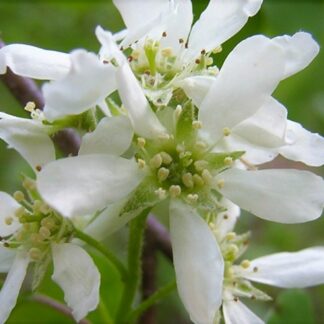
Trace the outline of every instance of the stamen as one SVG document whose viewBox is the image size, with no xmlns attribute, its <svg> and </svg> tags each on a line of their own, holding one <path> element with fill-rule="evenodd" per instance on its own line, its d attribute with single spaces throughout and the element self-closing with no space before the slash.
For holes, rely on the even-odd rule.
<svg viewBox="0 0 324 324">
<path fill-rule="evenodd" d="M 40 260 L 41 258 L 41 254 L 42 254 L 40 249 L 36 248 L 32 248 L 29 250 L 29 254 L 30 258 L 36 261 Z"/>
<path fill-rule="evenodd" d="M 217 183 L 218 188 L 221 189 L 224 187 L 225 183 L 224 179 L 220 179 Z"/>
<path fill-rule="evenodd" d="M 228 166 L 231 166 L 233 164 L 233 160 L 232 157 L 226 157 L 224 160 L 224 164 Z"/>
<path fill-rule="evenodd" d="M 210 170 L 204 169 L 202 172 L 202 177 L 204 181 L 206 184 L 210 184 L 212 182 L 213 178 L 210 172 L 208 171 Z"/>
<path fill-rule="evenodd" d="M 5 220 L 5 224 L 9 226 L 10 225 L 13 223 L 13 219 L 10 215 L 9 217 L 6 217 Z"/>
<path fill-rule="evenodd" d="M 39 230 L 39 234 L 45 238 L 45 239 L 50 237 L 51 236 L 51 232 L 50 231 L 47 227 L 43 226 L 41 226 Z"/>
<path fill-rule="evenodd" d="M 152 168 L 154 168 L 158 169 L 161 165 L 163 161 L 162 158 L 161 154 L 155 154 L 157 155 L 153 156 L 149 162 L 149 163 Z"/>
<path fill-rule="evenodd" d="M 231 130 L 227 127 L 225 127 L 224 129 L 223 127 L 223 132 L 224 136 L 229 136 L 231 134 Z"/>
<path fill-rule="evenodd" d="M 248 260 L 243 260 L 240 265 L 241 265 L 242 268 L 246 269 L 250 267 L 250 261 Z"/>
<path fill-rule="evenodd" d="M 254 267 L 253 270 L 253 272 L 257 272 L 258 271 L 258 267 Z"/>
<path fill-rule="evenodd" d="M 162 33 L 162 37 L 167 37 L 167 33 L 165 31 Z"/>
<path fill-rule="evenodd" d="M 163 167 L 159 169 L 157 174 L 158 178 L 159 181 L 162 182 L 166 180 L 168 178 L 170 171 L 169 169 Z"/>
<path fill-rule="evenodd" d="M 31 102 L 27 102 L 26 106 L 24 108 L 25 110 L 31 113 L 32 112 L 35 110 L 36 106 L 35 102 L 29 101 Z"/>
<path fill-rule="evenodd" d="M 174 113 L 177 120 L 178 119 L 179 119 L 180 116 L 182 112 L 182 106 L 181 105 L 177 105 L 177 106 Z"/>
<path fill-rule="evenodd" d="M 195 184 L 195 185 L 199 186 L 203 186 L 205 184 L 204 181 L 200 175 L 196 174 L 193 175 L 193 180 Z"/>
<path fill-rule="evenodd" d="M 199 172 L 203 171 L 208 165 L 208 162 L 204 160 L 198 160 L 194 162 L 195 169 Z"/>
<path fill-rule="evenodd" d="M 171 156 L 170 154 L 169 156 L 169 154 L 165 152 L 161 152 L 160 154 L 162 158 L 163 164 L 169 165 L 173 160 Z"/>
<path fill-rule="evenodd" d="M 164 190 L 164 189 L 160 187 L 161 188 L 159 188 L 153 192 L 160 198 L 158 199 L 161 199 L 162 200 L 166 198 L 166 190 Z"/>
<path fill-rule="evenodd" d="M 198 201 L 199 197 L 198 194 L 189 194 L 188 193 L 187 198 L 189 202 L 189 203 L 194 204 Z"/>
<path fill-rule="evenodd" d="M 18 202 L 22 202 L 21 201 L 25 200 L 25 196 L 23 192 L 19 191 L 17 191 L 13 194 L 13 198 Z"/>
<path fill-rule="evenodd" d="M 181 195 L 181 187 L 178 185 L 172 185 L 171 187 L 170 185 L 169 191 L 172 198 L 175 198 Z"/>
<path fill-rule="evenodd" d="M 172 52 L 172 48 L 168 47 L 163 49 L 162 50 L 161 52 L 162 56 L 163 56 L 167 58 L 170 57 L 172 57 L 173 53 Z"/>
<path fill-rule="evenodd" d="M 234 232 L 230 232 L 226 234 L 226 240 L 230 241 L 236 238 L 236 233 Z"/>
<path fill-rule="evenodd" d="M 145 138 L 140 137 L 138 138 L 137 139 L 137 144 L 140 148 L 144 148 L 146 143 L 146 142 Z"/>
<path fill-rule="evenodd" d="M 182 177 L 182 181 L 186 187 L 191 188 L 193 188 L 194 184 L 193 177 L 191 173 L 185 173 Z"/>
<path fill-rule="evenodd" d="M 139 159 L 138 158 L 137 163 L 140 169 L 145 169 L 143 168 L 147 165 L 146 164 L 145 160 L 141 159 Z"/>
<path fill-rule="evenodd" d="M 202 127 L 202 122 L 200 121 L 193 121 L 192 123 L 192 127 L 195 129 L 201 129 Z"/>
</svg>

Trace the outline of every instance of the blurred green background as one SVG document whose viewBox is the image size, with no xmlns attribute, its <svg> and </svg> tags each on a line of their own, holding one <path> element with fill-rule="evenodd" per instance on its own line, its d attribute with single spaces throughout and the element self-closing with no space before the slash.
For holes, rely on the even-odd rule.
<svg viewBox="0 0 324 324">
<path fill-rule="evenodd" d="M 99 45 L 94 35 L 94 30 L 97 25 L 113 31 L 118 31 L 123 25 L 120 15 L 110 1 L 63 1 L 36 1 L 0 0 L 0 37 L 7 43 L 25 43 L 44 48 L 68 52 L 76 48 L 84 48 L 97 53 Z M 289 1 L 277 0 L 265 0 L 262 8 L 258 15 L 250 19 L 247 25 L 234 37 L 223 45 L 223 53 L 217 57 L 219 65 L 232 48 L 241 40 L 252 34 L 263 34 L 270 36 L 289 34 L 302 30 L 311 32 L 320 45 L 324 46 L 324 2 L 320 0 L 293 0 Z M 275 97 L 288 108 L 290 119 L 301 122 L 307 129 L 324 134 L 324 51 L 321 51 L 309 68 L 282 82 L 275 93 Z M 253 232 L 250 248 L 246 256 L 251 258 L 265 254 L 287 250 L 292 251 L 316 245 L 324 245 L 324 218 L 310 223 L 295 225 L 284 225 L 267 222 L 250 215 L 244 215 L 240 221 L 239 227 L 242 231 L 252 228 Z M 254 302 L 247 303 L 253 310 L 272 324 L 293 324 L 324 323 L 324 286 L 301 290 L 284 291 L 267 287 L 263 288 L 277 300 L 265 304 Z M 72 323 L 73 321 L 47 307 L 34 302 L 24 293 L 20 298 L 17 306 L 7 323 Z M 115 310 L 121 290 L 121 284 L 116 274 L 102 257 L 92 253 L 101 270 L 103 278 L 101 292 L 103 301 L 106 305 L 89 315 L 89 319 L 95 323 L 104 323 L 105 306 L 112 314 Z M 19 188 L 19 177 L 20 173 L 31 174 L 27 164 L 13 150 L 7 150 L 4 143 L 0 141 L 0 190 L 12 193 Z M 169 299 L 159 305 L 159 323 L 189 323 L 188 319 L 175 292 Z M 15 115 L 28 116 L 0 82 L 0 110 Z M 159 254 L 158 282 L 165 282 L 173 277 L 172 266 Z M 125 251 L 126 243 L 125 232 L 113 236 L 107 243 L 118 251 Z M 62 292 L 48 279 L 41 287 L 41 292 L 46 293 L 58 299 L 63 300 Z M 204 0 L 193 0 L 196 19 L 209 1 Z M 284 161 L 278 161 L 280 167 L 292 167 Z M 323 169 L 312 170 L 323 175 Z M 300 164 L 293 164 L 294 167 L 306 168 Z"/>
</svg>

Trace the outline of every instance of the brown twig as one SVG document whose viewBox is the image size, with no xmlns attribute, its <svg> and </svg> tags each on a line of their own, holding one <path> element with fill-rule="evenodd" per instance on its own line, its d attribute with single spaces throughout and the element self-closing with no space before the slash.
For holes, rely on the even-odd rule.
<svg viewBox="0 0 324 324">
<path fill-rule="evenodd" d="M 56 300 L 44 295 L 39 294 L 31 296 L 31 300 L 32 300 L 50 307 L 50 308 L 54 309 L 63 314 L 73 319 L 75 319 L 74 318 L 70 309 L 66 306 L 57 301 Z M 92 323 L 85 319 L 83 319 L 78 322 L 80 324 L 89 324 Z"/>
</svg>

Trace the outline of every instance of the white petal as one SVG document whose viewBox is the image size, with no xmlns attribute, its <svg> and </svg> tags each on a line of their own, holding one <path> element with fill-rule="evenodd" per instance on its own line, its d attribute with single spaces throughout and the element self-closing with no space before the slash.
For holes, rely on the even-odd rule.
<svg viewBox="0 0 324 324">
<path fill-rule="evenodd" d="M 308 66 L 317 55 L 319 51 L 319 46 L 316 41 L 312 38 L 311 34 L 303 32 L 298 32 L 292 36 L 284 35 L 285 36 L 276 37 L 272 40 L 282 47 L 286 57 L 285 72 L 283 78 L 286 78 L 298 72 Z"/>
<path fill-rule="evenodd" d="M 244 26 L 248 19 L 250 17 L 256 14 L 259 10 L 263 0 L 210 0 L 210 1 L 207 7 L 193 27 L 189 40 L 189 49 L 188 56 L 194 58 L 204 48 L 207 52 L 217 47 L 239 31 Z"/>
<path fill-rule="evenodd" d="M 18 230 L 18 229 L 21 225 L 15 215 L 15 211 L 19 208 L 21 207 L 19 203 L 8 194 L 4 192 L 0 192 L 0 235 L 1 237 L 5 237 L 12 234 Z M 6 220 L 9 216 L 12 220 L 12 224 L 7 226 L 6 221 Z"/>
<path fill-rule="evenodd" d="M 269 255 L 252 260 L 249 268 L 245 270 L 241 267 L 240 268 L 238 274 L 243 277 L 248 279 L 254 281 L 279 287 L 288 288 L 303 288 L 323 284 L 324 282 L 324 247 L 314 247 L 291 253 L 286 252 Z"/>
<path fill-rule="evenodd" d="M 211 140 L 217 141 L 221 136 L 225 127 L 230 129 L 251 116 L 264 104 L 266 100 L 271 94 L 281 79 L 284 71 L 284 56 L 281 48 L 269 39 L 263 36 L 259 35 L 247 39 L 238 44 L 226 59 L 218 75 L 201 105 L 199 112 L 199 118 L 202 122 L 203 126 L 203 130 Z"/>
<path fill-rule="evenodd" d="M 72 313 L 76 321 L 78 322 L 85 317 L 88 313 L 96 308 L 99 302 L 100 275 L 98 269 L 89 255 L 79 246 L 69 243 L 65 243 L 63 244 L 53 244 L 52 248 L 54 267 L 54 271 L 52 278 L 62 289 L 64 292 L 64 298 L 69 307 L 72 309 Z"/>
<path fill-rule="evenodd" d="M 217 218 L 215 222 L 218 238 L 219 241 L 223 239 L 226 235 L 227 233 L 231 232 L 234 228 L 237 220 L 240 215 L 240 208 L 227 199 L 223 198 L 220 203 L 220 205 L 226 208 L 227 210 L 218 214 Z"/>
<path fill-rule="evenodd" d="M 186 78 L 185 79 L 180 81 L 177 85 L 183 89 L 186 94 L 193 102 L 197 107 L 200 107 L 212 84 L 215 79 L 215 76 L 208 76 L 200 75 L 198 76 L 194 76 Z"/>
<path fill-rule="evenodd" d="M 99 61 L 98 57 L 92 53 L 87 52 L 83 50 L 75 50 L 71 55 L 72 66 L 65 78 L 58 81 L 47 83 L 43 86 L 43 90 L 45 101 L 44 113 L 46 118 L 51 121 L 70 115 L 81 113 L 94 106 L 112 92 L 116 89 L 115 74 L 115 68 L 111 65 L 106 65 Z"/>
<path fill-rule="evenodd" d="M 15 249 L 5 248 L 1 246 L 0 247 L 0 273 L 8 273 L 13 263 L 16 253 Z"/>
<path fill-rule="evenodd" d="M 264 324 L 264 321 L 262 320 L 256 315 L 251 311 L 242 303 L 240 301 L 228 300 L 229 301 L 224 301 L 223 306 L 223 312 L 224 316 L 225 324 Z"/>
<path fill-rule="evenodd" d="M 270 220 L 282 223 L 299 223 L 313 220 L 321 216 L 322 211 L 324 204 L 324 182 L 322 178 L 307 171 L 302 171 L 290 169 L 284 170 L 278 169 L 254 171 L 246 171 L 232 168 L 225 171 L 217 176 L 216 181 L 224 180 L 224 186 L 220 191 L 226 197 L 242 208 L 264 219 Z"/>
<path fill-rule="evenodd" d="M 122 199 L 122 200 L 110 205 L 93 220 L 84 230 L 88 234 L 95 238 L 96 240 L 101 241 L 105 240 L 107 237 L 121 228 L 133 218 L 139 214 L 135 214 L 129 213 L 125 216 L 120 214 L 123 208 L 127 201 L 127 199 Z"/>
<path fill-rule="evenodd" d="M 144 175 L 133 160 L 129 160 L 115 156 L 100 154 L 95 154 L 91 155 L 84 155 L 63 159 L 50 163 L 39 173 L 37 185 L 41 195 L 47 202 L 51 206 L 56 209 L 63 215 L 69 217 L 90 214 L 101 209 L 114 202 L 124 197 L 137 187 Z"/>
<path fill-rule="evenodd" d="M 118 116 L 116 117 L 109 117 L 103 118 L 92 133 L 88 133 L 83 136 L 79 154 L 86 154 L 105 153 L 115 155 L 120 155 L 124 153 L 129 147 L 131 143 L 133 135 L 133 131 L 132 127 L 128 118 L 124 116 Z"/>
<path fill-rule="evenodd" d="M 117 75 L 116 75 L 119 92 L 122 101 L 129 114 L 129 116 L 132 122 L 134 129 L 137 134 L 147 138 L 155 138 L 162 133 L 166 132 L 164 128 L 161 124 L 152 110 L 148 102 L 145 97 L 144 93 L 141 87 L 130 68 L 128 64 L 123 64 L 117 71 Z"/>
<path fill-rule="evenodd" d="M 29 263 L 29 259 L 23 254 L 18 253 L 16 256 L 11 268 L 2 287 L 0 294 L 0 323 L 5 323 L 16 304 L 19 292 L 26 274 L 27 268 Z"/>
<path fill-rule="evenodd" d="M 55 51 L 41 49 L 33 46 L 20 44 L 11 44 L 0 49 L 0 74 L 6 73 L 6 66 L 10 68 L 15 74 L 36 79 L 49 80 L 56 80 L 62 78 L 68 73 L 71 63 L 69 54 L 67 54 Z"/>
<path fill-rule="evenodd" d="M 42 166 L 55 159 L 55 152 L 54 145 L 48 134 L 50 128 L 43 125 L 40 121 L 20 118 L 8 115 L 4 113 L 0 113 L 0 138 L 6 142 L 11 147 L 18 151 L 32 167 L 35 171 L 36 166 Z"/>
<path fill-rule="evenodd" d="M 287 114 L 287 109 L 275 99 L 271 97 L 269 97 L 259 110 L 252 116 L 234 127 L 233 132 L 238 135 L 246 139 L 250 142 L 265 147 L 275 147 L 283 145 L 286 130 Z"/>
<path fill-rule="evenodd" d="M 286 138 L 287 144 L 279 149 L 279 153 L 290 160 L 299 161 L 311 166 L 320 166 L 324 164 L 324 138 L 316 133 L 312 133 L 305 129 L 298 123 L 292 121 L 288 121 Z"/>
<path fill-rule="evenodd" d="M 103 30 L 101 26 L 97 26 L 95 32 L 98 39 L 102 46 L 99 53 L 100 58 L 102 61 L 106 61 L 110 62 L 114 58 L 118 64 L 119 65 L 124 64 L 122 63 L 126 62 L 126 58 L 122 52 L 120 50 L 111 32 Z"/>
<path fill-rule="evenodd" d="M 113 0 L 114 5 L 117 7 L 120 13 L 127 28 L 132 30 L 136 29 L 145 24 L 149 21 L 153 19 L 157 16 L 168 6 L 169 0 L 156 0 L 152 1 L 140 0 L 135 1 L 121 0 Z"/>
<path fill-rule="evenodd" d="M 174 263 L 178 290 L 180 297 L 188 312 L 192 321 L 199 324 L 213 323 L 216 312 L 220 306 L 222 301 L 222 286 L 224 270 L 224 263 L 221 252 L 218 246 L 216 239 L 206 223 L 197 213 L 193 208 L 186 205 L 180 201 L 172 200 L 170 208 L 170 229 L 173 252 Z"/>
</svg>

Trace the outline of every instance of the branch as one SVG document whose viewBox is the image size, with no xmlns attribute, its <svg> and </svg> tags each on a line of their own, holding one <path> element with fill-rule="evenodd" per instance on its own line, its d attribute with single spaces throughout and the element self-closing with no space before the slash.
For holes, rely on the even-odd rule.
<svg viewBox="0 0 324 324">
<path fill-rule="evenodd" d="M 48 306 L 69 317 L 73 319 L 74 321 L 74 318 L 71 311 L 68 307 L 49 297 L 44 295 L 38 294 L 31 297 L 31 300 L 35 301 L 44 305 Z M 89 320 L 83 319 L 78 322 L 80 324 L 90 324 Z"/>
</svg>

